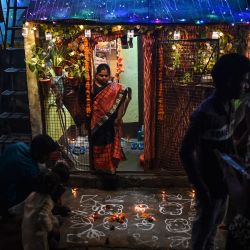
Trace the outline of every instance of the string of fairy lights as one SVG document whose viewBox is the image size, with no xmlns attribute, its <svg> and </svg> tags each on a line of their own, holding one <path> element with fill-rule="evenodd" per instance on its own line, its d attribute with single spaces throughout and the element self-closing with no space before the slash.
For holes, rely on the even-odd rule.
<svg viewBox="0 0 250 250">
<path fill-rule="evenodd" d="M 121 22 L 132 23 L 188 23 L 203 24 L 214 22 L 247 23 L 250 21 L 250 4 L 248 0 L 94 0 L 31 0 L 27 15 L 27 20 L 50 20 L 48 21 L 70 19 L 90 20 L 102 22 L 117 23 Z"/>
</svg>

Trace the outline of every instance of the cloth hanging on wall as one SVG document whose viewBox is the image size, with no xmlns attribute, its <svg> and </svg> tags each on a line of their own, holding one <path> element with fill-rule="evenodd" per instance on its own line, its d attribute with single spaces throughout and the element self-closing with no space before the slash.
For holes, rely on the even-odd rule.
<svg viewBox="0 0 250 250">
<path fill-rule="evenodd" d="M 156 89 L 155 74 L 155 70 L 153 66 L 153 59 L 154 53 L 153 55 L 155 40 L 152 36 L 143 35 L 142 39 L 144 60 L 144 131 L 145 129 L 144 138 L 144 169 L 148 169 L 153 167 L 153 162 L 155 159 L 155 136 L 156 106 L 155 101 L 151 101 L 156 99 Z"/>
</svg>

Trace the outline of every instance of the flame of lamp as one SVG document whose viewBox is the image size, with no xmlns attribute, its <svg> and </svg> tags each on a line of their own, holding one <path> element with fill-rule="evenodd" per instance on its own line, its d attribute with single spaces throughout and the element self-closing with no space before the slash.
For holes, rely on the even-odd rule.
<svg viewBox="0 0 250 250">
<path fill-rule="evenodd" d="M 78 189 L 77 188 L 73 188 L 72 187 L 71 192 L 74 198 L 78 197 L 77 196 L 77 193 Z"/>
</svg>

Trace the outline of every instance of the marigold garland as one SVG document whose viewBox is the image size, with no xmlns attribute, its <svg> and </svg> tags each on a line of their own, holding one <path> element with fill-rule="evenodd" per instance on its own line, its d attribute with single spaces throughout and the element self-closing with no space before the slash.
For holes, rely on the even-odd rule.
<svg viewBox="0 0 250 250">
<path fill-rule="evenodd" d="M 158 51 L 159 55 L 159 60 L 158 77 L 159 84 L 158 101 L 158 106 L 157 119 L 161 121 L 165 120 L 164 119 L 165 114 L 164 110 L 164 106 L 163 87 L 163 70 L 164 66 L 163 53 L 163 49 L 161 46 Z"/>
<path fill-rule="evenodd" d="M 91 111 L 91 85 L 90 68 L 90 55 L 89 46 L 89 42 L 87 38 L 84 38 L 84 62 L 86 74 L 86 83 L 85 87 L 86 93 L 86 116 L 89 117 L 90 117 Z"/>
<path fill-rule="evenodd" d="M 115 77 L 117 81 L 118 80 L 120 79 L 120 75 L 123 71 L 124 73 L 123 63 L 123 59 L 121 55 L 122 48 L 120 39 L 117 39 L 117 61 L 116 63 L 117 65 Z"/>
</svg>

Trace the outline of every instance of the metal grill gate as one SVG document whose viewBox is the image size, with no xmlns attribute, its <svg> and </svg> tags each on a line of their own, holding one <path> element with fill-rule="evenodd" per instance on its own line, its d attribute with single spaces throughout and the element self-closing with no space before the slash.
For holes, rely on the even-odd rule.
<svg viewBox="0 0 250 250">
<path fill-rule="evenodd" d="M 159 42 L 157 51 L 158 51 L 157 101 L 156 141 L 156 166 L 166 171 L 171 175 L 183 175 L 184 171 L 181 165 L 179 155 L 180 145 L 186 130 L 189 123 L 189 116 L 203 99 L 209 95 L 213 91 L 213 87 L 210 72 L 219 55 L 219 44 L 218 40 L 207 39 L 205 40 L 168 40 Z"/>
</svg>

